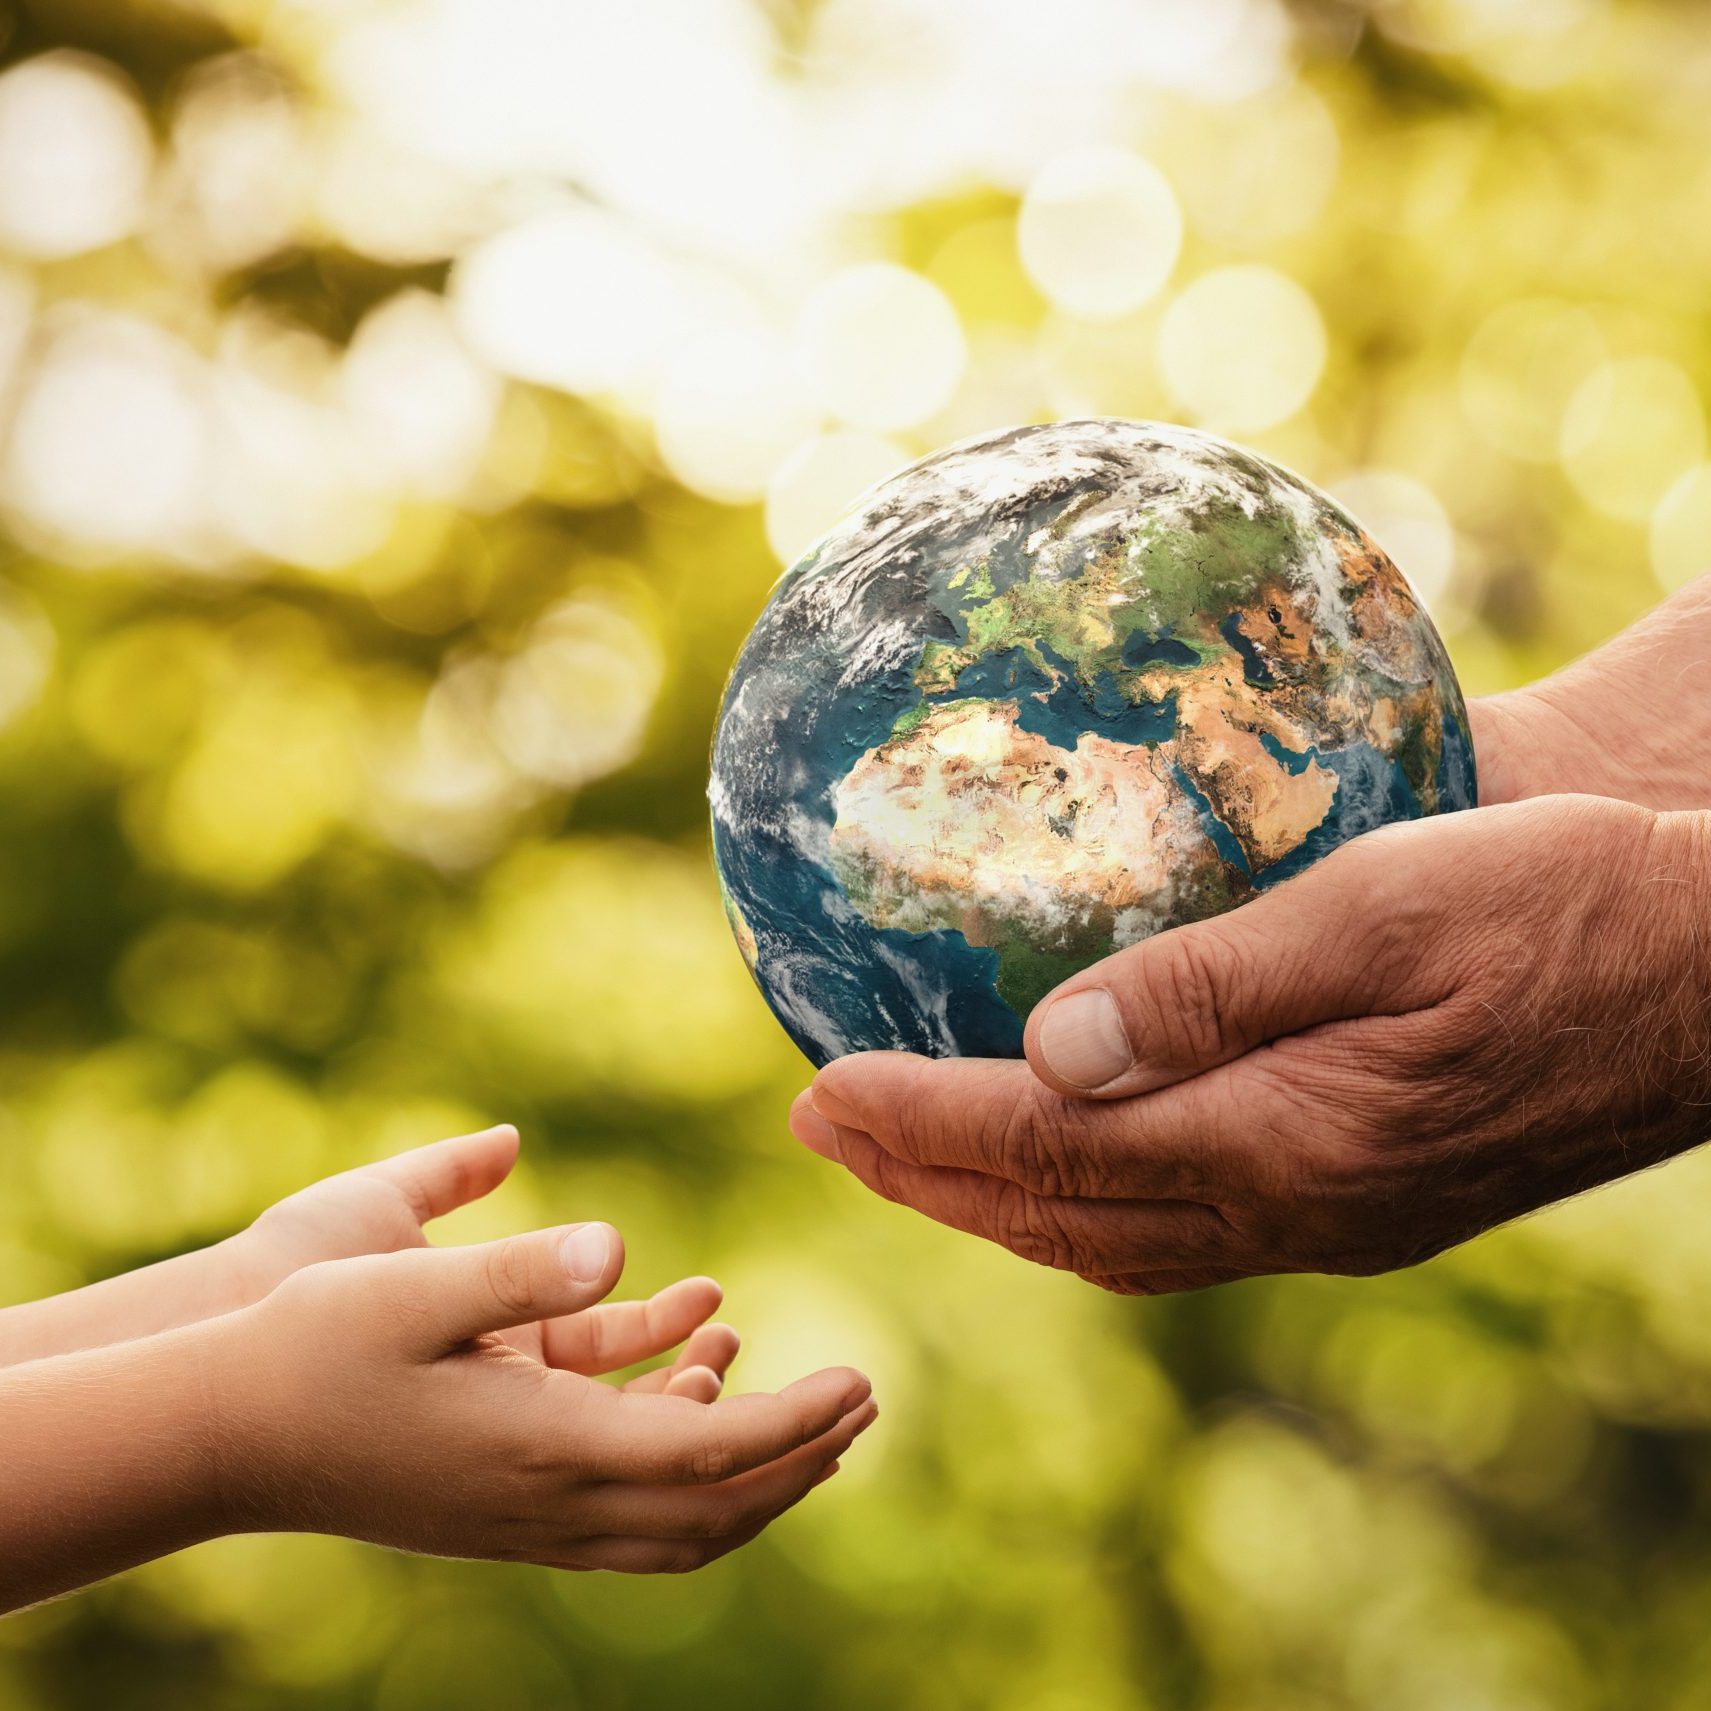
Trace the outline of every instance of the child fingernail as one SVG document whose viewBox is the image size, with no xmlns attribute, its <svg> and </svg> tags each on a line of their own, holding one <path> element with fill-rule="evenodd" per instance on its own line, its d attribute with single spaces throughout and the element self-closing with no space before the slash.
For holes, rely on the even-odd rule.
<svg viewBox="0 0 1711 1711">
<path fill-rule="evenodd" d="M 577 1281 L 594 1282 L 602 1276 L 610 1258 L 612 1233 L 608 1225 L 592 1223 L 571 1230 L 560 1243 L 561 1260 L 568 1274 Z"/>
</svg>

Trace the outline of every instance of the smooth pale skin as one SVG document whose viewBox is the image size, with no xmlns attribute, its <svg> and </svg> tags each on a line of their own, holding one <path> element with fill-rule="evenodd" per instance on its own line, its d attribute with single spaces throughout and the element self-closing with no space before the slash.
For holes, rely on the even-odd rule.
<svg viewBox="0 0 1711 1711">
<path fill-rule="evenodd" d="M 419 1552 L 644 1572 L 691 1570 L 744 1543 L 836 1470 L 839 1456 L 877 1415 L 866 1378 L 849 1368 L 825 1369 L 778 1392 L 718 1399 L 739 1338 L 712 1318 L 722 1294 L 711 1278 L 688 1278 L 641 1302 L 600 1305 L 623 1269 L 622 1240 L 608 1224 L 570 1225 L 465 1248 L 430 1248 L 422 1224 L 491 1191 L 512 1169 L 519 1139 L 509 1126 L 435 1144 L 318 1183 L 265 1212 L 248 1231 L 214 1247 L 0 1316 L 0 1611 L 19 1608 L 192 1543 L 240 1531 L 329 1531 Z M 675 1360 L 618 1390 L 596 1377 L 683 1345 Z"/>
<path fill-rule="evenodd" d="M 790 1113 L 796 1137 L 887 1198 L 1120 1293 L 1158 1294 L 1273 1272 L 1373 1273 L 1416 1262 L 1519 1214 L 1674 1156 L 1711 1135 L 1711 584 L 1705 577 L 1595 654 L 1529 688 L 1472 705 L 1482 808 L 1369 833 L 1233 913 L 1156 936 L 1074 976 L 1039 1004 L 1028 1022 L 1025 1063 L 861 1053 L 824 1068 Z M 1116 1046 L 1117 1074 L 1088 1085 L 1089 1041 Z M 1108 995 L 1069 1012 L 1053 1008 L 1094 991 Z"/>
</svg>

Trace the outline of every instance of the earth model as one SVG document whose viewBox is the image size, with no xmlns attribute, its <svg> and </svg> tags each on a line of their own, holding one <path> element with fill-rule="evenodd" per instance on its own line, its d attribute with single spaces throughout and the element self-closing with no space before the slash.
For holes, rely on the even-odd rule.
<svg viewBox="0 0 1711 1711">
<path fill-rule="evenodd" d="M 722 707 L 710 787 L 716 861 L 733 930 L 758 985 L 791 1038 L 818 1064 L 854 1050 L 892 1048 L 942 1055 L 1017 1055 L 1031 1007 L 1069 974 L 1142 937 L 1237 906 L 1355 836 L 1385 822 L 1473 806 L 1476 777 L 1464 703 L 1440 639 L 1396 567 L 1346 512 L 1291 473 L 1225 441 L 1180 427 L 1105 418 L 1026 427 L 966 442 L 915 463 L 875 488 L 781 579 L 737 660 Z"/>
</svg>

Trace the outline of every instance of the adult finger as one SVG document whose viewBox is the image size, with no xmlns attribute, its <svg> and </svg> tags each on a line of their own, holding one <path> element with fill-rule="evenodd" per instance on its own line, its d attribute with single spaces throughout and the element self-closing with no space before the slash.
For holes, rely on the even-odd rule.
<svg viewBox="0 0 1711 1711">
<path fill-rule="evenodd" d="M 1255 1105 L 1240 1090 L 1207 1080 L 1120 1105 L 1069 1098 L 1045 1086 L 1024 1062 L 972 1059 L 930 1059 L 902 1053 L 870 1053 L 844 1058 L 827 1066 L 791 1112 L 791 1130 L 816 1152 L 829 1150 L 828 1125 L 869 1134 L 895 1157 L 910 1163 L 978 1171 L 1018 1183 L 1039 1195 L 1214 1200 L 1251 1179 Z M 1275 1092 L 1254 1090 L 1254 1098 L 1275 1100 Z"/>
<path fill-rule="evenodd" d="M 1397 1014 L 1437 1002 L 1445 993 L 1420 988 L 1418 944 L 1432 930 L 1429 887 L 1398 896 L 1396 881 L 1411 868 L 1407 840 L 1421 836 L 1420 824 L 1394 826 L 1344 846 L 1313 867 L 1228 914 L 1167 931 L 1124 949 L 1070 978 L 1037 1005 L 1024 1032 L 1027 1060 L 1048 1087 L 1075 1097 L 1123 1098 L 1180 1082 L 1273 1040 L 1321 1023 L 1371 1014 Z"/>
<path fill-rule="evenodd" d="M 583 1489 L 576 1498 L 578 1523 L 596 1532 L 663 1538 L 718 1538 L 747 1529 L 798 1500 L 877 1418 L 877 1405 L 870 1399 L 820 1438 L 765 1466 L 711 1486 L 643 1485 L 615 1482 Z"/>
<path fill-rule="evenodd" d="M 539 1231 L 485 1244 L 448 1248 L 424 1248 L 383 1256 L 373 1262 L 403 1301 L 427 1351 L 440 1353 L 476 1336 L 590 1308 L 614 1288 L 623 1266 L 623 1246 L 617 1231 L 602 1222 Z"/>
<path fill-rule="evenodd" d="M 358 1168 L 345 1174 L 386 1182 L 403 1193 L 418 1221 L 424 1223 L 488 1194 L 508 1176 L 518 1157 L 519 1135 L 514 1126 L 506 1124 L 436 1142 Z"/>
<path fill-rule="evenodd" d="M 656 1356 L 684 1341 L 716 1310 L 722 1300 L 722 1288 L 710 1277 L 682 1279 L 643 1301 L 612 1303 L 542 1324 L 543 1357 L 549 1366 L 590 1375 L 606 1373 Z"/>
<path fill-rule="evenodd" d="M 1210 1266 L 1193 1268 L 1116 1274 L 1083 1274 L 1086 1281 L 1115 1294 L 1133 1296 L 1152 1296 L 1195 1291 L 1249 1278 L 1258 1274 L 1250 1270 Z"/>
<path fill-rule="evenodd" d="M 868 1401 L 872 1388 L 865 1376 L 848 1367 L 829 1369 L 802 1379 L 775 1394 L 760 1393 L 725 1399 L 703 1406 L 678 1397 L 605 1391 L 609 1404 L 603 1420 L 590 1411 L 582 1460 L 587 1472 L 604 1478 L 646 1484 L 713 1484 L 771 1462 L 818 1438 Z"/>
<path fill-rule="evenodd" d="M 1235 1235 L 1220 1213 L 1208 1204 L 1174 1200 L 1065 1198 L 1038 1195 L 1012 1181 L 974 1171 L 914 1165 L 898 1159 L 866 1134 L 840 1129 L 836 1133 L 839 1160 L 871 1190 L 950 1227 L 985 1238 L 1034 1263 L 1064 1270 L 1122 1272 L 1148 1264 L 1173 1267 L 1216 1261 L 1229 1251 Z"/>
</svg>

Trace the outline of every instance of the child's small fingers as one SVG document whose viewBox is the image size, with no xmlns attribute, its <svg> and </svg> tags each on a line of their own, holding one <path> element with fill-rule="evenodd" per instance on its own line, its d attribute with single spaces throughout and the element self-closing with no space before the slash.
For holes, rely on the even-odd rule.
<svg viewBox="0 0 1711 1711">
<path fill-rule="evenodd" d="M 723 1378 L 708 1366 L 696 1365 L 678 1371 L 674 1370 L 669 1373 L 664 1393 L 673 1396 L 681 1396 L 708 1405 L 716 1400 L 723 1388 Z"/>
<path fill-rule="evenodd" d="M 625 1391 L 636 1394 L 682 1393 L 676 1383 L 679 1376 L 696 1367 L 706 1367 L 716 1376 L 722 1390 L 724 1377 L 740 1348 L 740 1338 L 733 1328 L 722 1324 L 702 1325 L 695 1330 L 672 1363 L 639 1376 L 622 1386 Z"/>
<path fill-rule="evenodd" d="M 579 1519 L 605 1533 L 664 1538 L 716 1538 L 745 1529 L 795 1503 L 820 1482 L 877 1415 L 877 1406 L 869 1400 L 820 1438 L 767 1465 L 718 1484 L 709 1486 L 608 1484 L 585 1491 L 578 1502 Z"/>
<path fill-rule="evenodd" d="M 405 1197 L 418 1221 L 425 1223 L 489 1193 L 508 1176 L 518 1157 L 519 1139 L 516 1128 L 507 1124 L 422 1146 L 357 1169 L 349 1174 L 370 1176 L 395 1186 Z"/>
<path fill-rule="evenodd" d="M 684 1537 L 656 1538 L 633 1535 L 598 1535 L 579 1541 L 556 1566 L 577 1570 L 600 1569 L 637 1573 L 673 1573 L 693 1571 L 747 1544 L 838 1471 L 839 1463 L 835 1460 L 822 1467 L 804 1487 L 761 1518 L 715 1538 Z"/>
<path fill-rule="evenodd" d="M 868 1400 L 872 1388 L 865 1376 L 848 1367 L 813 1374 L 774 1394 L 762 1393 L 724 1399 L 704 1407 L 690 1407 L 682 1398 L 618 1393 L 606 1428 L 589 1447 L 589 1469 L 600 1477 L 638 1483 L 713 1484 L 773 1461 L 820 1437 Z"/>
<path fill-rule="evenodd" d="M 703 1325 L 692 1335 L 675 1365 L 679 1370 L 691 1366 L 705 1366 L 723 1378 L 741 1350 L 741 1337 L 733 1327 L 722 1323 Z"/>
<path fill-rule="evenodd" d="M 717 1560 L 755 1539 L 774 1518 L 770 1517 L 744 1532 L 716 1540 L 684 1539 L 657 1539 L 626 1536 L 594 1537 L 581 1541 L 552 1566 L 575 1571 L 603 1570 L 636 1574 L 674 1574 L 692 1572 Z"/>
<path fill-rule="evenodd" d="M 610 1372 L 660 1354 L 687 1339 L 719 1307 L 723 1291 L 712 1278 L 698 1277 L 677 1281 L 645 1301 L 614 1303 L 547 1322 L 542 1327 L 543 1355 L 548 1365 L 590 1376 Z"/>
</svg>

